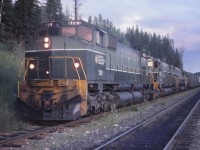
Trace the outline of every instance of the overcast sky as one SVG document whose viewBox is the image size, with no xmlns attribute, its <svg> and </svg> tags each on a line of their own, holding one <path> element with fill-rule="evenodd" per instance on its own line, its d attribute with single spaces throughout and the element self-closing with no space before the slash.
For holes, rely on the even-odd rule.
<svg viewBox="0 0 200 150">
<path fill-rule="evenodd" d="M 121 31 L 125 31 L 128 27 L 137 26 L 144 31 L 159 34 L 163 36 L 169 34 L 170 39 L 174 39 L 175 47 L 180 49 L 184 49 L 183 61 L 184 65 L 184 70 L 191 72 L 200 72 L 200 10 L 200 0 L 78 0 L 78 2 L 82 4 L 79 8 L 79 13 L 86 22 L 90 15 L 93 17 L 97 16 L 101 13 L 104 19 L 109 19 L 116 27 L 121 29 Z M 61 0 L 63 4 L 63 8 L 66 8 L 66 5 L 72 12 L 74 7 L 74 0 Z"/>
</svg>

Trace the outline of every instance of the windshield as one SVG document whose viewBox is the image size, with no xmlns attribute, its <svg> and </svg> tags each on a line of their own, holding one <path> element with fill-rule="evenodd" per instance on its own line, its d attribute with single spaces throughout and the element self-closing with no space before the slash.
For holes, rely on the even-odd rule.
<svg viewBox="0 0 200 150">
<path fill-rule="evenodd" d="M 52 36 L 57 36 L 61 35 L 60 32 L 61 34 L 60 29 L 61 25 L 57 22 L 50 22 L 46 23 L 43 23 L 39 26 L 38 31 L 39 29 L 38 35 L 39 33 L 39 37 Z"/>
<path fill-rule="evenodd" d="M 52 36 L 59 36 L 60 34 L 60 29 L 58 28 L 48 28 L 45 30 L 41 30 L 39 33 L 39 37 Z"/>
<path fill-rule="evenodd" d="M 83 39 L 88 41 L 92 41 L 92 32 L 91 28 L 84 26 L 79 26 L 78 29 L 78 37 L 79 37 Z"/>
<path fill-rule="evenodd" d="M 70 24 L 69 22 L 61 24 L 58 22 L 47 22 L 49 23 L 44 23 L 39 26 L 38 30 L 38 35 L 39 37 L 52 36 L 66 36 L 73 37 L 75 36 L 80 38 L 86 41 L 91 42 L 93 39 L 93 32 L 92 28 L 84 24 L 81 24 L 81 21 L 80 24 Z"/>
<path fill-rule="evenodd" d="M 92 41 L 92 29 L 86 26 L 82 25 L 81 26 L 77 26 L 77 27 L 74 26 L 62 27 L 62 35 L 65 36 L 78 36 L 78 37 L 87 41 Z"/>
<path fill-rule="evenodd" d="M 62 35 L 65 36 L 75 36 L 76 32 L 76 28 L 74 27 L 63 27 L 62 30 Z"/>
</svg>

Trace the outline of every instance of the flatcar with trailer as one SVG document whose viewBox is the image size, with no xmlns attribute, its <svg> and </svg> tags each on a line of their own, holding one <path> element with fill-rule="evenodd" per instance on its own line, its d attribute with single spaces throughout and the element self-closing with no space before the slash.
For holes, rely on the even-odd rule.
<svg viewBox="0 0 200 150">
<path fill-rule="evenodd" d="M 116 38 L 100 28 L 81 20 L 72 20 L 59 22 L 55 21 L 43 23 L 37 28 L 37 38 L 26 47 L 25 58 L 22 63 L 20 72 L 18 78 L 18 92 L 16 108 L 17 113 L 25 119 L 32 120 L 75 120 L 82 116 L 92 113 L 97 113 L 110 110 L 112 106 L 117 108 L 153 99 L 160 96 L 166 95 L 186 89 L 191 83 L 191 87 L 198 86 L 197 79 L 193 74 L 184 74 L 182 70 L 169 65 L 156 58 L 147 55 L 118 42 Z"/>
</svg>

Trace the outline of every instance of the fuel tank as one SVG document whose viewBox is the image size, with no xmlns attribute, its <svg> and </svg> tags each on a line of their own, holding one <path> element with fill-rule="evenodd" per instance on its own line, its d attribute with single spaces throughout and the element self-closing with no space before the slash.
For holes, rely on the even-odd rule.
<svg viewBox="0 0 200 150">
<path fill-rule="evenodd" d="M 143 89 L 143 84 L 135 84 L 133 87 L 134 92 L 135 91 L 139 91 Z"/>
<path fill-rule="evenodd" d="M 114 87 L 114 91 L 130 91 L 131 89 L 131 85 L 129 84 L 122 84 L 124 85 L 121 84 L 119 85 L 118 85 Z"/>
<path fill-rule="evenodd" d="M 143 102 L 143 97 L 141 93 L 137 91 L 129 92 L 125 92 L 125 91 L 123 92 L 117 92 L 113 93 L 114 98 L 114 102 L 113 103 L 115 104 L 116 108 L 117 108 L 133 104 L 135 104 Z"/>
<path fill-rule="evenodd" d="M 113 92 L 114 99 L 114 103 L 117 109 L 118 108 L 123 106 L 127 106 L 127 105 L 132 103 L 133 101 L 133 95 L 129 92 L 115 92 L 114 94 Z"/>
<path fill-rule="evenodd" d="M 172 92 L 173 94 L 173 90 L 170 88 L 163 88 L 161 94 L 161 96 L 166 96 L 171 94 Z"/>
<path fill-rule="evenodd" d="M 134 104 L 138 103 L 142 103 L 143 101 L 143 96 L 141 92 L 137 91 L 134 91 L 130 93 L 133 95 L 134 102 L 133 100 Z"/>
</svg>

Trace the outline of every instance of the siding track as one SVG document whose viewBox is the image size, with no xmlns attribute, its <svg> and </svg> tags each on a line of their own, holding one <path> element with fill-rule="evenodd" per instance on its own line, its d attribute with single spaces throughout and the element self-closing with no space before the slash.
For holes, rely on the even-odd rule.
<svg viewBox="0 0 200 150">
<path fill-rule="evenodd" d="M 153 117 L 147 120 L 133 128 L 109 141 L 94 149 L 98 150 L 101 149 L 148 149 L 152 150 L 159 149 L 163 149 L 174 135 L 190 112 L 193 108 L 200 98 L 200 93 L 199 91 L 194 94 L 187 97 L 170 107 L 159 113 Z"/>
</svg>

